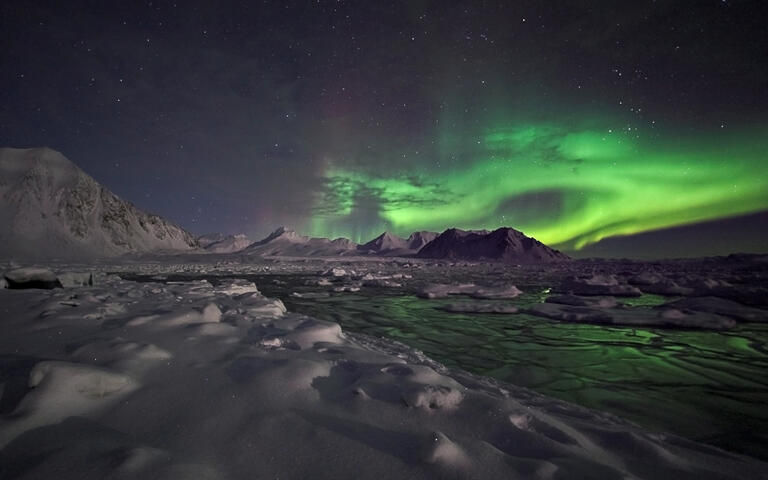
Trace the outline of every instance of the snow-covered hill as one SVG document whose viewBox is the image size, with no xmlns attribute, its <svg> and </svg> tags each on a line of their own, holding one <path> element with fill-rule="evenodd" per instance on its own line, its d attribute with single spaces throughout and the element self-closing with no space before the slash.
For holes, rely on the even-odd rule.
<svg viewBox="0 0 768 480">
<path fill-rule="evenodd" d="M 188 232 L 157 215 L 146 213 L 120 198 L 102 186 L 60 153 L 48 148 L 18 149 L 0 147 L 0 258 L 64 258 L 112 256 L 132 252 L 190 250 L 198 247 L 194 237 Z"/>
</svg>

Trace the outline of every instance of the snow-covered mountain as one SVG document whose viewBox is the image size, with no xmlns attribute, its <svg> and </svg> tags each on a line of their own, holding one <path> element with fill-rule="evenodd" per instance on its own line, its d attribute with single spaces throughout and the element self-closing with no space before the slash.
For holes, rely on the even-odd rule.
<svg viewBox="0 0 768 480">
<path fill-rule="evenodd" d="M 420 232 L 415 232 L 410 235 L 407 240 L 408 244 L 408 248 L 415 252 L 417 252 L 422 248 L 433 240 L 438 237 L 439 233 L 435 232 L 425 231 L 418 231 Z"/>
<path fill-rule="evenodd" d="M 111 256 L 131 252 L 192 250 L 198 247 L 198 243 L 190 233 L 159 216 L 147 213 L 121 199 L 98 183 L 60 153 L 48 148 L 17 149 L 0 147 L 0 257 L 41 258 L 65 258 Z"/>
<path fill-rule="evenodd" d="M 264 239 L 253 243 L 241 252 L 248 255 L 271 256 L 325 256 L 348 255 L 357 253 L 357 244 L 345 238 L 330 239 L 322 238 L 313 238 L 301 235 L 285 227 L 280 227 Z"/>
<path fill-rule="evenodd" d="M 205 248 L 215 243 L 222 241 L 228 236 L 222 233 L 209 233 L 197 237 L 197 241 L 200 247 Z"/>
<path fill-rule="evenodd" d="M 566 261 L 570 260 L 568 256 L 543 244 L 537 240 L 509 227 L 505 227 L 489 232 L 485 230 L 475 231 L 465 231 L 457 229 L 448 229 L 426 245 L 418 253 L 418 257 L 472 260 L 484 260 L 501 261 L 511 263 L 540 263 Z"/>
<path fill-rule="evenodd" d="M 218 233 L 220 234 L 208 234 L 198 237 L 197 242 L 204 248 L 206 252 L 213 253 L 231 253 L 238 252 L 249 246 L 251 242 L 249 238 L 244 234 L 228 235 Z"/>
<path fill-rule="evenodd" d="M 382 255 L 392 252 L 409 251 L 408 241 L 401 237 L 395 235 L 389 232 L 385 232 L 374 239 L 364 244 L 358 246 L 357 248 L 361 253 L 376 254 Z"/>
<path fill-rule="evenodd" d="M 412 233 L 407 239 L 400 237 L 389 232 L 385 232 L 374 239 L 357 247 L 360 252 L 364 254 L 388 256 L 408 256 L 416 254 L 422 247 L 438 236 L 438 234 L 434 232 L 421 231 Z"/>
</svg>

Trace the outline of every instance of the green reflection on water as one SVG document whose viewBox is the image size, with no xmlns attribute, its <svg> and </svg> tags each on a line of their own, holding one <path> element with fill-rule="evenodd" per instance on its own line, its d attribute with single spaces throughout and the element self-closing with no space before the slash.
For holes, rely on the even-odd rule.
<svg viewBox="0 0 768 480">
<path fill-rule="evenodd" d="M 677 434 L 762 458 L 768 458 L 765 433 L 768 429 L 768 381 L 765 374 L 768 368 L 768 327 L 764 325 L 745 325 L 730 332 L 718 332 L 614 327 L 556 322 L 524 314 L 462 314 L 444 312 L 434 307 L 461 300 L 427 300 L 380 289 L 311 300 L 298 299 L 264 288 L 265 294 L 281 297 L 289 310 L 340 323 L 347 330 L 392 338 L 418 349 L 447 366 L 493 377 L 549 395 L 628 418 L 648 428 Z M 649 306 L 663 303 L 665 297 L 650 295 L 635 299 L 632 304 Z M 542 300 L 541 294 L 521 295 L 514 303 L 523 306 Z"/>
<path fill-rule="evenodd" d="M 327 291 L 327 287 L 305 287 L 306 275 L 236 275 L 255 282 L 266 296 L 282 299 L 288 310 L 339 323 L 345 330 L 394 339 L 419 350 L 447 366 L 489 376 L 551 396 L 624 417 L 650 429 L 671 433 L 768 460 L 768 331 L 768 324 L 744 324 L 726 332 L 622 327 L 557 322 L 524 314 L 481 314 L 449 313 L 435 308 L 461 299 L 427 300 L 390 289 L 364 288 L 361 292 L 333 294 L 327 298 L 305 299 L 291 297 L 291 292 Z M 516 278 L 513 282 L 527 292 L 510 301 L 521 308 L 544 300 L 546 284 L 541 282 L 522 283 L 526 279 Z M 645 295 L 624 303 L 640 307 L 651 307 L 670 299 L 656 295 Z M 193 280 L 209 276 L 178 276 L 180 280 Z M 506 282 L 506 272 L 500 272 L 495 278 Z M 462 272 L 462 281 L 477 281 L 468 277 Z M 273 282 L 279 276 L 283 284 Z"/>
</svg>

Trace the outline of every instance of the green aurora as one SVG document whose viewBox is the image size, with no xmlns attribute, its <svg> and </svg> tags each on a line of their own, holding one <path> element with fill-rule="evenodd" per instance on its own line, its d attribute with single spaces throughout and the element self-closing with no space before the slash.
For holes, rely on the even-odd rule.
<svg viewBox="0 0 768 480">
<path fill-rule="evenodd" d="M 446 228 L 493 229 L 505 224 L 563 250 L 577 250 L 601 239 L 734 216 L 768 209 L 768 129 L 731 134 L 727 129 L 689 139 L 684 137 L 666 138 L 656 134 L 644 136 L 630 127 L 622 130 L 568 127 L 545 123 L 489 129 L 472 142 L 445 136 L 438 142 L 439 158 L 458 152 L 469 161 L 442 167 L 420 166 L 389 175 L 331 164 L 326 168 L 324 190 L 318 193 L 310 228 L 313 235 L 330 237 L 345 236 L 360 243 L 387 229 L 402 236 L 418 230 L 441 231 Z"/>
</svg>

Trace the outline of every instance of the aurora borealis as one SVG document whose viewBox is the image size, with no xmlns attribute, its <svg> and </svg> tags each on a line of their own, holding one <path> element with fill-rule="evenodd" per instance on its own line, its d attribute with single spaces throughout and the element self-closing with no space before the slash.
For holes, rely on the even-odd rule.
<svg viewBox="0 0 768 480">
<path fill-rule="evenodd" d="M 673 140 L 657 137 L 646 140 L 630 128 L 623 131 L 569 128 L 554 124 L 537 124 L 489 130 L 471 149 L 472 159 L 469 165 L 438 172 L 403 171 L 385 177 L 331 167 L 327 172 L 328 190 L 321 198 L 319 212 L 313 220 L 313 233 L 322 236 L 345 236 L 363 240 L 377 231 L 390 230 L 403 236 L 420 229 L 442 230 L 450 225 L 470 229 L 492 229 L 502 225 L 511 225 L 544 242 L 568 250 L 577 250 L 586 245 L 614 235 L 625 235 L 759 211 L 768 208 L 768 165 L 765 132 L 754 132 L 749 135 L 735 135 L 717 132 L 709 139 Z M 358 208 L 368 208 L 367 216 L 376 215 L 372 231 L 354 231 L 355 223 L 346 220 L 356 218 Z"/>
<path fill-rule="evenodd" d="M 516 228 L 564 251 L 586 255 L 610 240 L 639 239 L 596 255 L 659 257 L 673 250 L 690 256 L 768 250 L 768 227 L 744 228 L 754 218 L 768 220 L 768 61 L 768 10 L 759 0 L 640 0 L 627 3 L 603 0 L 445 2 L 432 0 L 232 2 L 171 2 L 125 3 L 116 8 L 88 0 L 64 2 L 10 0 L 0 5 L 0 83 L 0 146 L 25 147 L 48 146 L 61 152 L 110 190 L 146 210 L 163 216 L 194 233 L 245 233 L 255 241 L 282 225 L 308 235 L 368 241 L 387 229 L 402 236 L 420 230 Z M 676 248 L 643 235 L 684 226 L 690 230 L 675 230 Z"/>
</svg>

